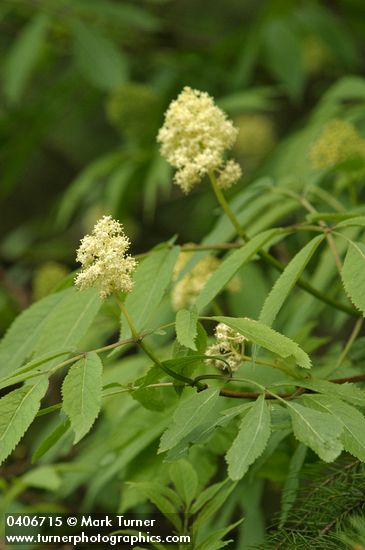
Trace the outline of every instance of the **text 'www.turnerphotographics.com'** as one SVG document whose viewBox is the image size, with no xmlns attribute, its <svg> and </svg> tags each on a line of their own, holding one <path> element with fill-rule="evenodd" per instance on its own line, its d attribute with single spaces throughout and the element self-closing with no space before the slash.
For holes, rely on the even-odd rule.
<svg viewBox="0 0 365 550">
<path fill-rule="evenodd" d="M 42 515 L 32 514 L 6 514 L 5 521 L 5 540 L 8 545 L 24 544 L 29 545 L 43 545 L 71 544 L 75 547 L 85 548 L 91 545 L 109 547 L 130 548 L 142 544 L 147 548 L 151 548 L 157 544 L 180 544 L 187 548 L 191 547 L 191 540 L 189 535 L 177 534 L 171 530 L 172 518 L 167 518 L 161 514 L 130 514 L 126 515 L 118 514 L 76 514 L 70 515 L 46 514 Z"/>
</svg>

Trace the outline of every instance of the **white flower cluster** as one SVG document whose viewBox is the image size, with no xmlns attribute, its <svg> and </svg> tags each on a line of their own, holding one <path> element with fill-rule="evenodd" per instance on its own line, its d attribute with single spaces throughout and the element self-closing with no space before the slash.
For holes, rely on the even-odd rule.
<svg viewBox="0 0 365 550">
<path fill-rule="evenodd" d="M 217 180 L 218 186 L 222 189 L 228 189 L 239 180 L 242 175 L 242 171 L 239 164 L 233 160 L 228 160 L 223 166 L 219 173 Z"/>
<path fill-rule="evenodd" d="M 311 163 L 314 169 L 332 168 L 348 160 L 359 158 L 360 159 L 365 159 L 365 141 L 359 133 L 353 124 L 345 120 L 339 119 L 332 119 L 327 124 L 318 138 L 313 144 L 309 154 Z"/>
<path fill-rule="evenodd" d="M 175 284 L 171 297 L 173 306 L 176 311 L 185 307 L 187 307 L 195 303 L 197 297 L 205 285 L 208 279 L 217 268 L 219 264 L 219 260 L 214 255 L 207 255 L 201 260 Z M 192 256 L 193 253 L 180 253 L 174 269 L 174 280 L 176 281 L 180 273 L 188 261 Z"/>
<path fill-rule="evenodd" d="M 207 93 L 185 87 L 178 97 L 170 105 L 165 114 L 164 124 L 159 131 L 157 140 L 161 145 L 161 153 L 173 167 L 177 169 L 175 176 L 175 183 L 179 185 L 186 194 L 208 173 L 220 169 L 224 175 L 224 151 L 233 147 L 238 131 L 222 110 L 215 105 L 213 99 Z M 240 167 L 233 161 L 229 162 L 228 171 L 222 180 L 225 187 L 234 183 L 238 180 L 241 174 Z M 218 186 L 220 182 L 218 177 Z"/>
<path fill-rule="evenodd" d="M 131 276 L 136 266 L 136 260 L 126 253 L 131 243 L 124 233 L 122 225 L 110 216 L 103 216 L 96 224 L 91 235 L 86 235 L 81 241 L 80 247 L 77 252 L 77 261 L 82 264 L 82 270 L 77 276 L 75 280 L 75 285 L 81 289 L 93 287 L 98 288 L 100 297 L 104 299 L 113 292 L 118 291 L 128 292 L 132 290 L 133 284 Z"/>
<path fill-rule="evenodd" d="M 244 336 L 230 328 L 230 327 L 223 323 L 220 323 L 216 326 L 215 331 L 216 343 L 208 347 L 206 351 L 206 355 L 211 356 L 217 356 L 221 355 L 224 360 L 229 364 L 231 371 L 236 371 L 242 361 L 242 357 L 244 349 L 244 343 L 246 339 Z M 223 362 L 213 358 L 206 360 L 208 364 L 224 370 Z"/>
</svg>

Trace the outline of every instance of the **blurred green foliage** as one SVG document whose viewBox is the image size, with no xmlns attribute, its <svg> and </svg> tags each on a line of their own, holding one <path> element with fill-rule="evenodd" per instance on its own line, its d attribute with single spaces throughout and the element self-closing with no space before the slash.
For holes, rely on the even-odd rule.
<svg viewBox="0 0 365 550">
<path fill-rule="evenodd" d="M 172 183 L 171 170 L 159 155 L 155 136 L 163 120 L 164 110 L 185 84 L 209 92 L 242 129 L 235 149 L 244 169 L 244 178 L 231 195 L 238 209 L 246 206 L 245 223 L 253 234 L 296 211 L 292 203 L 267 197 L 267 187 L 285 185 L 297 191 L 323 177 L 311 168 L 307 154 L 324 125 L 331 118 L 342 117 L 354 123 L 364 137 L 365 127 L 364 37 L 365 31 L 364 5 L 361 0 L 316 1 L 278 0 L 218 0 L 210 3 L 193 0 L 2 0 L 0 7 L 1 96 L 0 111 L 0 189 L 1 211 L 0 330 L 4 332 L 18 312 L 52 290 L 62 276 L 75 270 L 75 253 L 79 240 L 102 214 L 110 214 L 122 222 L 133 244 L 133 253 L 143 252 L 177 234 L 177 242 L 200 242 L 217 221 L 218 211 L 210 191 L 202 186 L 186 197 Z M 87 442 L 76 461 L 105 464 L 104 477 L 89 479 L 95 472 L 73 471 L 48 507 L 56 508 L 86 481 L 89 488 L 80 500 L 90 509 L 100 491 L 99 507 L 127 509 L 142 501 L 130 487 L 120 494 L 101 491 L 119 470 L 127 468 L 127 479 L 139 480 L 138 461 L 143 462 L 146 475 L 166 483 L 167 474 L 159 471 L 154 439 L 164 428 L 163 422 L 148 436 L 140 432 L 140 426 L 149 422 L 149 410 L 138 408 L 130 428 L 142 452 L 138 454 L 118 428 L 127 413 L 113 401 L 106 409 L 111 450 L 102 452 L 106 429 L 103 425 L 91 442 Z M 239 529 L 241 540 L 262 543 L 265 516 L 274 512 L 278 486 L 285 478 L 293 442 L 285 441 L 275 450 L 270 467 L 263 467 L 258 478 L 244 480 L 245 498 L 233 490 L 230 507 L 238 506 L 248 517 Z M 244 303 L 246 314 L 256 317 L 272 282 L 271 271 L 263 275 L 255 263 L 242 269 L 240 291 L 226 298 L 232 312 L 239 314 Z M 216 436 L 193 466 L 199 469 L 201 487 L 216 475 L 222 436 Z M 295 316 L 295 297 L 290 312 L 292 319 L 291 331 L 310 332 L 310 301 L 302 308 L 304 328 Z M 94 329 L 95 334 L 111 335 L 110 317 L 118 317 L 112 307 Z M 40 441 L 61 426 L 45 426 L 40 418 L 38 441 L 27 442 L 34 451 Z M 65 457 L 72 444 L 66 436 L 51 453 Z M 259 509 L 264 480 L 274 503 Z M 109 382 L 131 381 L 116 369 L 108 371 Z M 327 263 L 325 254 L 316 274 L 323 287 L 329 284 L 320 268 Z M 332 188 L 324 183 L 325 202 L 335 204 Z M 15 475 L 23 475 L 21 448 L 15 462 Z M 307 341 L 308 349 L 325 343 L 324 335 Z M 127 360 L 138 370 L 146 364 L 140 358 L 131 357 Z M 124 464 L 118 449 L 123 447 L 132 458 Z M 349 184 L 339 177 L 334 184 L 337 192 Z M 255 279 L 256 294 L 246 282 Z"/>
</svg>

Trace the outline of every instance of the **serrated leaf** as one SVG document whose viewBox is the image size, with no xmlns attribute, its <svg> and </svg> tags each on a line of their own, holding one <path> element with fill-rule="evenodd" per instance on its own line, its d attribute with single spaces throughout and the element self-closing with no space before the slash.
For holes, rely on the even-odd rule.
<svg viewBox="0 0 365 550">
<path fill-rule="evenodd" d="M 305 396 L 303 400 L 307 404 L 314 407 L 319 410 L 332 415 L 339 423 L 343 425 L 343 432 L 340 438 L 346 451 L 365 463 L 365 418 L 357 409 L 337 399 L 326 396 L 315 396 Z"/>
<path fill-rule="evenodd" d="M 259 345 L 281 357 L 286 358 L 292 356 L 295 358 L 297 364 L 304 368 L 311 368 L 311 361 L 308 355 L 300 347 L 297 343 L 285 336 L 279 333 L 266 325 L 254 320 L 246 318 L 234 318 L 221 316 L 211 317 L 212 319 L 226 324 L 244 336 L 250 341 Z"/>
<path fill-rule="evenodd" d="M 196 350 L 195 338 L 197 334 L 197 328 L 198 314 L 196 309 L 192 308 L 191 310 L 183 309 L 178 311 L 176 315 L 176 335 L 179 342 L 182 345 L 193 350 Z"/>
<path fill-rule="evenodd" d="M 209 304 L 225 286 L 243 265 L 249 261 L 262 247 L 278 234 L 278 230 L 271 229 L 254 236 L 249 242 L 223 260 L 215 272 L 211 275 L 197 299 L 196 306 L 199 311 Z"/>
<path fill-rule="evenodd" d="M 283 526 L 294 503 L 299 486 L 299 474 L 303 466 L 307 452 L 307 447 L 300 442 L 290 460 L 288 474 L 283 487 L 281 502 L 280 527 L 284 527 Z"/>
<path fill-rule="evenodd" d="M 145 260 L 138 265 L 134 277 L 134 285 L 133 292 L 128 295 L 125 301 L 125 306 L 138 331 L 140 331 L 146 327 L 151 317 L 160 303 L 172 278 L 173 271 L 179 252 L 179 247 L 173 247 L 172 249 L 166 248 L 152 252 Z M 122 322 L 121 339 L 130 337 L 130 331 L 122 314 Z"/>
<path fill-rule="evenodd" d="M 272 289 L 266 299 L 260 314 L 259 321 L 269 326 L 271 326 L 291 291 L 302 274 L 305 268 L 320 244 L 324 240 L 324 235 L 319 235 L 313 239 L 297 253 L 294 257 L 288 264 L 275 283 Z"/>
<path fill-rule="evenodd" d="M 39 367 L 45 363 L 47 363 L 53 359 L 60 357 L 64 355 L 69 355 L 70 351 L 62 351 L 55 353 L 48 353 L 43 356 L 35 360 L 29 362 L 19 369 L 15 370 L 12 375 L 1 378 L 0 385 L 0 389 L 2 389 L 39 375 Z"/>
<path fill-rule="evenodd" d="M 75 433 L 75 444 L 89 432 L 95 421 L 100 411 L 102 395 L 102 376 L 103 366 L 98 354 L 94 353 L 87 354 L 85 358 L 80 360 L 71 367 L 62 385 L 63 409 L 66 414 L 69 418 L 72 428 Z"/>
<path fill-rule="evenodd" d="M 341 273 L 343 283 L 346 293 L 355 306 L 365 315 L 365 279 L 364 275 L 365 271 L 365 244 L 358 242 L 350 241 Z"/>
<path fill-rule="evenodd" d="M 0 344 L 0 354 L 1 374 L 5 375 L 22 366 L 23 360 L 32 355 L 34 360 L 49 353 L 57 353 L 57 351 L 71 350 L 75 348 L 90 326 L 99 310 L 102 302 L 95 289 L 81 291 L 71 288 L 49 296 L 33 305 L 16 319 Z M 46 364 L 48 368 L 58 360 L 51 360 Z"/>
<path fill-rule="evenodd" d="M 38 60 L 50 22 L 49 16 L 43 13 L 36 14 L 19 34 L 11 48 L 5 62 L 4 71 L 4 82 L 3 86 L 5 96 L 14 102 L 18 102 L 31 75 L 33 69 Z"/>
<path fill-rule="evenodd" d="M 103 90 L 112 90 L 125 81 L 127 77 L 127 65 L 125 57 L 119 48 L 108 38 L 96 28 L 77 21 L 73 25 L 74 51 L 75 59 L 80 71 L 90 83 Z"/>
<path fill-rule="evenodd" d="M 241 422 L 238 435 L 231 446 L 226 455 L 226 461 L 228 465 L 228 473 L 231 479 L 238 480 L 242 478 L 246 473 L 249 467 L 263 452 L 268 442 L 271 430 L 270 425 L 270 413 L 263 394 L 256 400 L 251 409 L 244 417 Z"/>
<path fill-rule="evenodd" d="M 0 463 L 2 463 L 12 451 L 18 443 L 34 419 L 39 409 L 41 400 L 44 396 L 48 387 L 48 379 L 42 375 L 38 381 L 32 384 L 26 385 L 11 392 L 0 399 Z"/>
<path fill-rule="evenodd" d="M 214 408 L 219 395 L 219 389 L 213 388 L 208 389 L 197 393 L 195 389 L 190 391 L 194 392 L 181 401 L 175 411 L 173 418 L 173 422 L 163 434 L 160 442 L 159 453 L 164 452 L 172 448 L 195 428 L 204 422 L 205 419 Z"/>
<path fill-rule="evenodd" d="M 309 447 L 325 462 L 331 462 L 335 460 L 343 450 L 342 442 L 339 440 L 342 430 L 342 425 L 333 415 L 317 411 L 296 403 L 290 403 L 289 410 L 292 421 L 293 431 L 296 438 Z"/>
<path fill-rule="evenodd" d="M 359 387 L 352 383 L 336 384 L 326 380 L 317 380 L 313 379 L 311 380 L 301 380 L 297 382 L 298 386 L 312 390 L 316 392 L 320 393 L 343 400 L 355 405 L 361 406 L 365 406 L 365 392 Z"/>
<path fill-rule="evenodd" d="M 102 302 L 96 290 L 94 289 L 82 290 L 70 289 L 68 294 L 64 298 L 54 309 L 50 314 L 33 352 L 38 355 L 55 350 L 74 349 L 89 328 L 100 308 Z"/>
<path fill-rule="evenodd" d="M 185 504 L 187 508 L 189 508 L 196 495 L 198 487 L 198 477 L 196 472 L 192 465 L 186 459 L 181 459 L 181 460 L 174 462 L 170 465 L 169 472 L 170 478 L 177 492 Z"/>
<path fill-rule="evenodd" d="M 64 297 L 66 291 L 53 294 L 35 303 L 19 315 L 12 324 L 1 341 L 0 344 L 0 372 L 2 377 L 22 366 L 23 361 L 30 356 L 47 321 L 48 317 L 57 305 Z"/>
</svg>

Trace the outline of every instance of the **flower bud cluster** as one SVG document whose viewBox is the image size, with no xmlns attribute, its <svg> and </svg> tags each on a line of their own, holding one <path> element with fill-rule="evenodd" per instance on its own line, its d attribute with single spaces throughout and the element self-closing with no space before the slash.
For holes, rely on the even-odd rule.
<svg viewBox="0 0 365 550">
<path fill-rule="evenodd" d="M 241 174 L 240 167 L 231 160 L 224 168 L 224 152 L 232 148 L 237 136 L 237 130 L 222 110 L 215 105 L 213 99 L 207 93 L 185 87 L 178 97 L 170 105 L 165 114 L 164 123 L 158 134 L 157 140 L 161 145 L 161 153 L 172 166 L 177 169 L 174 180 L 182 189 L 187 194 L 207 173 L 220 170 L 223 179 L 218 178 L 218 184 L 226 188 L 236 182 Z"/>
<path fill-rule="evenodd" d="M 191 258 L 193 253 L 184 252 L 180 254 L 176 263 L 174 271 L 174 280 L 177 281 L 173 289 L 171 297 L 173 306 L 176 311 L 185 307 L 188 307 L 195 303 L 197 297 L 214 271 L 216 270 L 219 264 L 219 260 L 214 255 L 207 255 L 201 260 L 187 273 L 179 280 L 178 279 L 179 275 L 186 264 Z"/>
<path fill-rule="evenodd" d="M 245 337 L 232 329 L 224 323 L 219 323 L 215 329 L 215 334 L 216 342 L 207 348 L 206 355 L 211 356 L 217 356 L 221 355 L 223 359 L 227 362 L 232 372 L 235 371 L 239 368 L 242 358 L 244 347 Z M 213 358 L 211 359 L 207 359 L 207 364 L 225 370 L 223 361 Z"/>
<path fill-rule="evenodd" d="M 104 299 L 113 292 L 119 291 L 128 292 L 132 290 L 133 284 L 131 276 L 136 267 L 136 260 L 126 253 L 130 246 L 130 242 L 124 233 L 122 225 L 110 216 L 103 216 L 96 224 L 91 235 L 86 235 L 81 241 L 80 247 L 77 252 L 77 261 L 82 264 L 82 269 L 75 279 L 75 285 L 81 289 L 96 287 L 99 291 L 100 297 Z"/>
<path fill-rule="evenodd" d="M 317 169 L 332 168 L 348 160 L 357 159 L 365 159 L 365 141 L 360 135 L 354 125 L 347 121 L 338 119 L 333 119 L 326 125 L 321 134 L 312 146 L 309 156 L 313 168 Z"/>
</svg>

